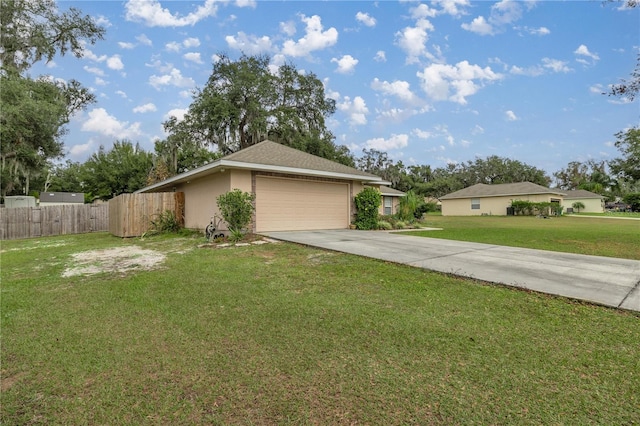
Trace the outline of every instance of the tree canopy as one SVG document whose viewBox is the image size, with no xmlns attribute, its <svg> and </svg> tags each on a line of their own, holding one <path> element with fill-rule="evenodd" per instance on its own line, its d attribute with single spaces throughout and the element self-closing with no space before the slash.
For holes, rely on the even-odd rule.
<svg viewBox="0 0 640 426">
<path fill-rule="evenodd" d="M 236 62 L 223 54 L 213 66 L 212 73 L 204 87 L 198 90 L 182 123 L 164 123 L 173 136 L 180 133 L 188 135 L 190 139 L 203 145 L 208 144 L 215 146 L 223 156 L 268 139 L 317 155 L 346 164 L 354 164 L 348 149 L 334 145 L 332 133 L 326 128 L 326 119 L 335 112 L 335 101 L 325 97 L 323 83 L 312 73 L 302 73 L 289 63 L 273 69 L 268 56 L 243 56 Z"/>
<path fill-rule="evenodd" d="M 1 62 L 0 79 L 0 98 L 2 105 L 0 112 L 0 171 L 2 175 L 2 196 L 12 193 L 28 193 L 30 189 L 30 179 L 46 171 L 49 160 L 63 157 L 63 143 L 61 139 L 71 115 L 95 101 L 95 96 L 75 80 L 64 82 L 45 77 L 33 79 L 25 73 L 32 65 L 41 60 L 50 61 L 57 54 L 63 55 L 70 51 L 77 57 L 82 56 L 84 42 L 93 43 L 103 37 L 105 30 L 94 22 L 90 16 L 82 16 L 79 10 L 72 8 L 61 14 L 53 0 L 3 0 L 0 9 L 0 21 L 2 25 L 2 36 L 0 40 L 0 58 Z"/>
</svg>

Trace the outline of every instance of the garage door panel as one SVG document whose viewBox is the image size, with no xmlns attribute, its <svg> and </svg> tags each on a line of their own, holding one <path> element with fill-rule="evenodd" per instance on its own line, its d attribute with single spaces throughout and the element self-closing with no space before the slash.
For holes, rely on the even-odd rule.
<svg viewBox="0 0 640 426">
<path fill-rule="evenodd" d="M 347 228 L 349 223 L 349 191 L 348 184 L 275 178 L 258 177 L 256 181 L 256 230 L 260 232 L 283 230 L 334 229 Z"/>
</svg>

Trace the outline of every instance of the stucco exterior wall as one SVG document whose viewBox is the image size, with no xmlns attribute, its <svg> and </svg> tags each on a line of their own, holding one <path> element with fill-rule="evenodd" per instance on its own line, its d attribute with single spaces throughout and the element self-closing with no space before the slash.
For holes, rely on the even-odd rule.
<svg viewBox="0 0 640 426">
<path fill-rule="evenodd" d="M 472 198 L 454 199 L 448 199 L 442 200 L 442 216 L 461 216 L 490 215 L 507 215 L 507 207 L 511 207 L 511 200 L 518 200 L 536 202 L 551 202 L 552 199 L 556 200 L 562 197 L 549 194 L 536 194 L 534 195 L 504 196 L 498 197 L 480 197 L 476 199 L 480 201 L 480 209 L 471 209 L 472 202 Z"/>
<path fill-rule="evenodd" d="M 204 229 L 210 222 L 212 216 L 219 213 L 216 201 L 216 197 L 231 190 L 230 179 L 231 173 L 216 173 L 212 175 L 176 186 L 176 191 L 182 191 L 185 195 L 185 227 L 192 229 Z"/>
<path fill-rule="evenodd" d="M 596 199 L 591 198 L 587 199 L 567 199 L 562 201 L 561 203 L 564 208 L 563 212 L 567 212 L 567 208 L 573 208 L 572 205 L 576 202 L 581 202 L 585 205 L 585 209 L 580 209 L 579 212 L 583 213 L 604 213 L 604 208 L 605 202 L 601 199 Z M 578 212 L 575 208 L 573 212 Z"/>
</svg>

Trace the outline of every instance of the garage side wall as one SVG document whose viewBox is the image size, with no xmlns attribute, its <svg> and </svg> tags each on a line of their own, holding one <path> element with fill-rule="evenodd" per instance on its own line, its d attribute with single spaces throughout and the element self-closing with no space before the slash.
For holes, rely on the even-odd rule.
<svg viewBox="0 0 640 426">
<path fill-rule="evenodd" d="M 231 189 L 230 184 L 230 172 L 225 173 L 218 173 L 178 185 L 176 190 L 184 192 L 185 196 L 185 227 L 191 229 L 198 229 L 203 230 L 210 222 L 212 216 L 219 213 L 216 201 L 216 198 L 220 195 L 227 192 Z"/>
</svg>

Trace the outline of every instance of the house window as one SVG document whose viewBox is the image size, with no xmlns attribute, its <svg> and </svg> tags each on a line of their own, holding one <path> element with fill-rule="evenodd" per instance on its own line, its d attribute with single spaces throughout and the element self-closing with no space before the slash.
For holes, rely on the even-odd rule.
<svg viewBox="0 0 640 426">
<path fill-rule="evenodd" d="M 391 197 L 385 196 L 383 200 L 384 202 L 384 215 L 389 215 L 393 214 L 393 198 Z"/>
<path fill-rule="evenodd" d="M 472 198 L 471 201 L 471 209 L 474 210 L 479 210 L 480 208 L 480 199 L 478 198 Z"/>
</svg>

